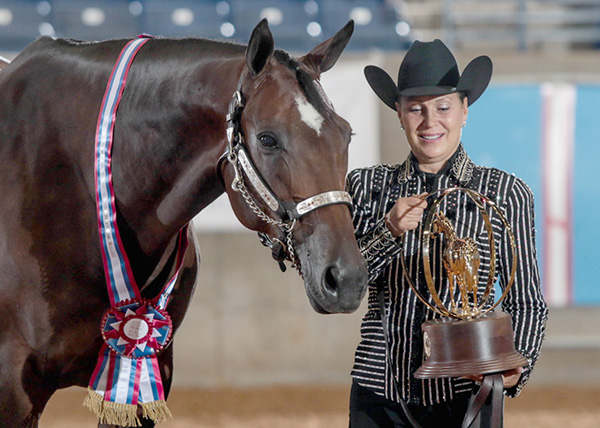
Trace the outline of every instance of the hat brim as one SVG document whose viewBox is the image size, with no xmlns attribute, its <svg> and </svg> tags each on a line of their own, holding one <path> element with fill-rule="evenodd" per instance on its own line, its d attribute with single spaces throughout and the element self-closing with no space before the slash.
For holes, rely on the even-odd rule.
<svg viewBox="0 0 600 428">
<path fill-rule="evenodd" d="M 365 67 L 364 72 L 367 81 L 375 93 L 386 105 L 395 110 L 396 110 L 395 103 L 397 102 L 400 95 L 398 88 L 391 77 L 382 69 L 376 66 L 370 65 Z"/>
<path fill-rule="evenodd" d="M 464 92 L 468 98 L 468 105 L 473 104 L 483 93 L 487 88 L 491 79 L 493 68 L 491 59 L 487 56 L 481 56 L 474 59 L 467 65 L 462 74 L 457 85 L 457 92 Z"/>
<path fill-rule="evenodd" d="M 491 79 L 493 68 L 491 59 L 487 56 L 481 56 L 474 59 L 467 65 L 459 79 L 456 87 L 444 86 L 427 86 L 408 88 L 400 91 L 390 76 L 383 70 L 376 66 L 370 65 L 364 68 L 364 74 L 369 84 L 378 97 L 388 106 L 396 111 L 395 105 L 400 96 L 414 97 L 419 96 L 444 95 L 459 92 L 464 92 L 467 98 L 469 106 L 475 102 L 483 93 L 489 85 Z"/>
</svg>

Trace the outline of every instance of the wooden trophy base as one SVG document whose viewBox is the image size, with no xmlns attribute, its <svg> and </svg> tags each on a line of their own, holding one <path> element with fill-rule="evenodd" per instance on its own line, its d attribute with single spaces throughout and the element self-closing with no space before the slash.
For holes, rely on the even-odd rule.
<svg viewBox="0 0 600 428">
<path fill-rule="evenodd" d="M 447 377 L 456 377 L 500 372 L 528 365 L 528 360 L 515 350 L 511 318 L 505 312 L 490 312 L 481 317 L 469 320 L 461 320 L 445 318 L 428 321 L 422 325 L 425 360 L 421 367 L 415 372 L 415 377 L 421 379 Z"/>
</svg>

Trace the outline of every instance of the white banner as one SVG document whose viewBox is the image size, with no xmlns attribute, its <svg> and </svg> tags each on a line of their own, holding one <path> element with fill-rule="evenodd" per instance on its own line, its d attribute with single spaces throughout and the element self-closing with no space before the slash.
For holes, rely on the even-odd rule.
<svg viewBox="0 0 600 428">
<path fill-rule="evenodd" d="M 573 287 L 573 226 L 572 179 L 574 158 L 576 89 L 574 85 L 565 83 L 561 84 L 546 83 L 541 86 L 543 102 L 543 142 L 542 157 L 544 209 L 543 227 L 544 257 L 544 288 L 546 300 L 553 306 L 564 306 L 572 303 Z"/>
</svg>

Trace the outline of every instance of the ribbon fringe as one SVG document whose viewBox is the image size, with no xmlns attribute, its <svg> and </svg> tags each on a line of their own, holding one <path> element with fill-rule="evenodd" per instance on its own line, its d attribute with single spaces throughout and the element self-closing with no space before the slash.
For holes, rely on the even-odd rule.
<svg viewBox="0 0 600 428">
<path fill-rule="evenodd" d="M 170 419 L 173 419 L 172 413 L 169 409 L 165 400 L 159 400 L 151 402 L 145 403 L 141 403 L 140 406 L 143 412 L 143 417 L 152 420 L 156 423 L 164 422 Z"/>
<path fill-rule="evenodd" d="M 102 407 L 102 403 L 103 399 L 102 396 L 89 387 L 87 389 L 87 394 L 84 400 L 83 406 L 89 409 L 93 413 L 97 415 L 101 413 Z"/>
<path fill-rule="evenodd" d="M 88 393 L 84 401 L 83 405 L 98 417 L 100 423 L 109 425 L 126 426 L 133 426 L 140 427 L 141 423 L 137 415 L 138 406 L 136 405 L 105 401 L 102 395 L 88 387 Z M 168 407 L 166 401 L 162 400 L 140 404 L 143 417 L 152 420 L 156 423 L 164 422 L 173 417 Z"/>
<path fill-rule="evenodd" d="M 100 423 L 109 425 L 126 426 L 133 426 L 138 427 L 142 425 L 137 415 L 137 406 L 135 405 L 105 401 L 102 395 L 90 388 L 88 388 L 88 394 L 84 401 L 83 405 L 96 415 Z"/>
</svg>

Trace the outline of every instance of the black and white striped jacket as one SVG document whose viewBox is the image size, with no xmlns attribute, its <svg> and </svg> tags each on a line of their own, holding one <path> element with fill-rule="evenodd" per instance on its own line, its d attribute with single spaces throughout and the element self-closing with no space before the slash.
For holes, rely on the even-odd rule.
<svg viewBox="0 0 600 428">
<path fill-rule="evenodd" d="M 369 286 L 368 309 L 361 326 L 361 340 L 356 351 L 352 375 L 355 381 L 394 401 L 399 401 L 398 393 L 407 403 L 427 405 L 452 400 L 455 394 L 471 392 L 474 383 L 463 378 L 422 380 L 416 379 L 413 374 L 422 362 L 422 346 L 421 324 L 425 321 L 439 316 L 420 302 L 402 275 L 400 253 L 404 253 L 408 274 L 419 290 L 427 290 L 422 268 L 421 245 L 422 224 L 416 229 L 395 240 L 387 231 L 383 218 L 398 198 L 455 186 L 465 187 L 486 195 L 503 211 L 515 235 L 517 247 L 517 267 L 514 283 L 501 308 L 511 315 L 515 334 L 515 346 L 529 361 L 517 386 L 506 391 L 507 395 L 516 396 L 527 381 L 533 366 L 538 357 L 545 332 L 548 309 L 541 293 L 535 245 L 533 193 L 522 180 L 499 169 L 477 166 L 471 161 L 461 144 L 439 174 L 422 173 L 411 153 L 402 165 L 382 165 L 354 170 L 347 176 L 347 189 L 353 199 L 354 211 L 353 218 L 356 236 L 369 268 Z M 479 282 L 480 294 L 485 289 L 489 275 L 490 253 L 485 247 L 488 238 L 483 219 L 478 209 L 465 192 L 453 192 L 444 199 L 439 207 L 452 222 L 459 238 L 471 237 L 479 244 L 480 257 Z M 496 276 L 500 287 L 504 289 L 510 275 L 512 253 L 507 234 L 498 215 L 489 207 L 496 249 Z M 449 306 L 447 275 L 443 267 L 441 256 L 442 249 L 441 240 L 435 240 L 430 249 L 432 273 L 444 304 Z M 387 311 L 388 346 L 393 368 L 387 365 L 385 355 L 386 350 L 377 295 L 380 288 L 384 289 L 384 300 Z M 392 382 L 392 371 L 398 382 L 398 392 Z M 430 208 L 435 196 L 427 201 Z"/>
</svg>

